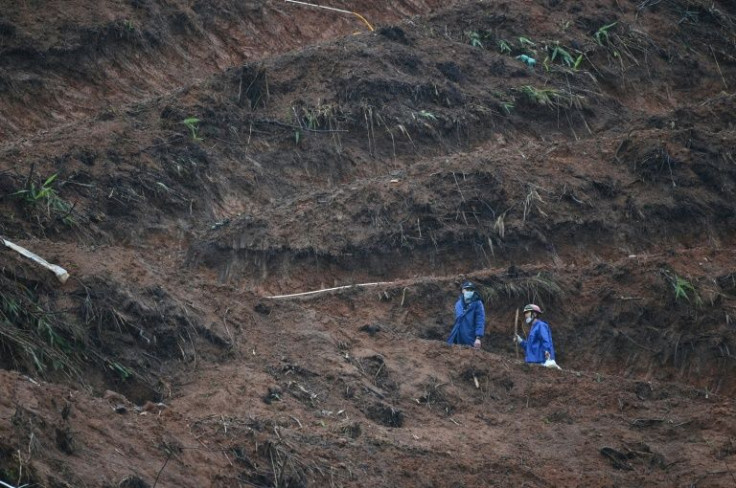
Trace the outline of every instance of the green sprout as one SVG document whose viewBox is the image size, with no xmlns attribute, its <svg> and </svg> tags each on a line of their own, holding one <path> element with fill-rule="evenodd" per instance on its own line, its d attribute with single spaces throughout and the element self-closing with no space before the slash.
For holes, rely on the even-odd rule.
<svg viewBox="0 0 736 488">
<path fill-rule="evenodd" d="M 572 66 L 576 63 L 573 58 L 568 51 L 559 46 L 557 46 L 552 50 L 551 61 L 553 63 L 558 56 L 567 66 Z"/>
<path fill-rule="evenodd" d="M 483 44 L 481 40 L 481 35 L 476 31 L 471 31 L 467 33 L 470 43 L 471 46 L 476 47 L 483 48 Z"/>
<path fill-rule="evenodd" d="M 523 36 L 518 38 L 520 44 L 523 49 L 525 46 L 534 47 L 536 46 L 536 44 L 528 38 Z"/>
<path fill-rule="evenodd" d="M 676 300 L 680 300 L 683 299 L 690 302 L 690 295 L 693 296 L 696 303 L 699 302 L 699 297 L 693 284 L 687 280 L 679 276 L 675 275 L 671 281 Z"/>
<path fill-rule="evenodd" d="M 505 40 L 502 39 L 497 41 L 497 45 L 501 54 L 511 54 L 512 50 L 512 49 L 509 43 Z"/>
<path fill-rule="evenodd" d="M 193 141 L 198 142 L 203 140 L 198 136 L 198 124 L 200 123 L 200 119 L 194 117 L 190 117 L 183 120 L 182 122 L 191 132 L 191 136 Z"/>
<path fill-rule="evenodd" d="M 605 25 L 598 29 L 594 35 L 595 40 L 599 45 L 603 46 L 604 44 L 609 42 L 609 36 L 608 31 L 611 27 L 615 26 L 618 22 L 614 22 L 610 24 Z"/>
<path fill-rule="evenodd" d="M 583 53 L 582 55 L 581 53 L 576 59 L 574 63 L 573 68 L 574 70 L 578 70 L 581 63 L 584 57 Z"/>
<path fill-rule="evenodd" d="M 676 301 L 685 301 L 689 303 L 693 303 L 697 306 L 702 305 L 702 300 L 697 292 L 696 287 L 691 282 L 684 278 L 668 271 L 662 271 L 665 278 L 670 284 Z"/>
</svg>

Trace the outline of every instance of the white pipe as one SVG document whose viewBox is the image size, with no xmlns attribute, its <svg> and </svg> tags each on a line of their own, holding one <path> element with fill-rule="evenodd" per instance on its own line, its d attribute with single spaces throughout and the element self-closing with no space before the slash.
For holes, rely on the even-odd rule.
<svg viewBox="0 0 736 488">
<path fill-rule="evenodd" d="M 57 265 L 51 264 L 42 258 L 28 250 L 11 242 L 1 238 L 0 240 L 4 245 L 39 264 L 54 273 L 59 281 L 63 284 L 66 282 L 69 277 L 69 273 L 63 268 Z"/>
<path fill-rule="evenodd" d="M 0 481 L 0 485 L 1 485 L 6 488 L 16 488 L 2 481 Z M 29 485 L 26 484 L 21 486 L 18 488 L 23 488 Z"/>
<path fill-rule="evenodd" d="M 299 293 L 266 297 L 264 298 L 273 299 L 290 298 L 294 297 L 311 295 L 323 293 L 337 290 L 353 288 L 383 285 L 387 285 L 394 284 L 393 282 L 375 282 L 371 283 L 367 283 L 343 286 L 331 288 Z"/>
<path fill-rule="evenodd" d="M 325 6 L 294 0 L 284 0 L 285 2 L 297 4 L 311 7 L 324 9 L 352 15 L 358 17 L 361 21 L 365 23 L 368 28 L 372 31 L 375 29 L 373 27 L 363 16 L 356 12 L 337 8 L 333 7 Z"/>
<path fill-rule="evenodd" d="M 353 12 L 346 10 L 333 7 L 325 6 L 318 5 L 300 1 L 292 0 L 285 0 L 286 2 L 304 5 L 329 10 L 340 12 L 342 13 L 353 14 Z"/>
</svg>

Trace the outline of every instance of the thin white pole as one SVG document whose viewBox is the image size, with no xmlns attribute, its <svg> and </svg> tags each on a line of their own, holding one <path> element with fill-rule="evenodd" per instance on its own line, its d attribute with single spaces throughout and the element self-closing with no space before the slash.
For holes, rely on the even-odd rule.
<svg viewBox="0 0 736 488">
<path fill-rule="evenodd" d="M 352 288 L 373 286 L 386 285 L 394 284 L 394 282 L 375 282 L 371 283 L 368 283 L 349 285 L 324 289 L 292 294 L 264 297 L 270 299 L 275 299 L 290 298 L 295 297 L 312 295 L 324 293 L 332 291 Z"/>
<path fill-rule="evenodd" d="M 371 31 L 375 30 L 370 23 L 361 15 L 356 12 L 337 8 L 309 3 L 295 0 L 285 0 L 286 2 L 291 3 L 298 4 L 311 7 L 324 9 L 357 16 L 361 20 L 366 24 Z"/>
</svg>

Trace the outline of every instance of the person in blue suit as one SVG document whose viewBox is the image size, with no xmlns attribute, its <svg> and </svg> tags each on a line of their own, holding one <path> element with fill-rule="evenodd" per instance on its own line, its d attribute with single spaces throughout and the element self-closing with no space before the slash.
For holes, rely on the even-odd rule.
<svg viewBox="0 0 736 488">
<path fill-rule="evenodd" d="M 540 307 L 534 304 L 527 304 L 523 310 L 526 323 L 531 326 L 528 337 L 525 341 L 518 333 L 515 338 L 516 342 L 525 350 L 525 359 L 527 363 L 536 363 L 548 366 L 558 367 L 555 361 L 555 353 L 549 324 L 537 318 L 543 313 Z"/>
<path fill-rule="evenodd" d="M 448 344 L 472 345 L 475 349 L 480 349 L 481 345 L 481 340 L 484 335 L 485 327 L 485 311 L 481 296 L 478 293 L 475 284 L 469 281 L 467 281 L 462 284 L 460 296 L 455 304 L 455 323 L 447 341 Z"/>
</svg>

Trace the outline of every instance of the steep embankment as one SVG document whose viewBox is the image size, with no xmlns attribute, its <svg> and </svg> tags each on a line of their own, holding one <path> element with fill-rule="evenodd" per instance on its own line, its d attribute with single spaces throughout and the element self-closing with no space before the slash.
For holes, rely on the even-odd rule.
<svg viewBox="0 0 736 488">
<path fill-rule="evenodd" d="M 342 2 L 367 16 L 378 30 L 356 34 L 357 19 L 304 8 L 296 18 L 285 2 L 148 2 L 50 2 L 31 16 L 31 2 L 0 11 L 0 132 L 0 233 L 68 268 L 73 276 L 63 287 L 7 250 L 0 279 L 0 333 L 3 397 L 0 403 L 0 481 L 55 486 L 490 486 L 731 485 L 734 480 L 734 298 L 734 95 L 736 10 L 724 2 L 678 1 L 573 5 L 566 2 L 453 2 L 434 15 L 438 2 Z M 511 341 L 515 310 L 529 300 L 542 304 L 553 329 L 562 373 L 518 363 Z M 478 282 L 490 313 L 482 352 L 444 346 L 460 279 Z M 276 301 L 270 295 L 374 281 L 391 283 Z"/>
</svg>

